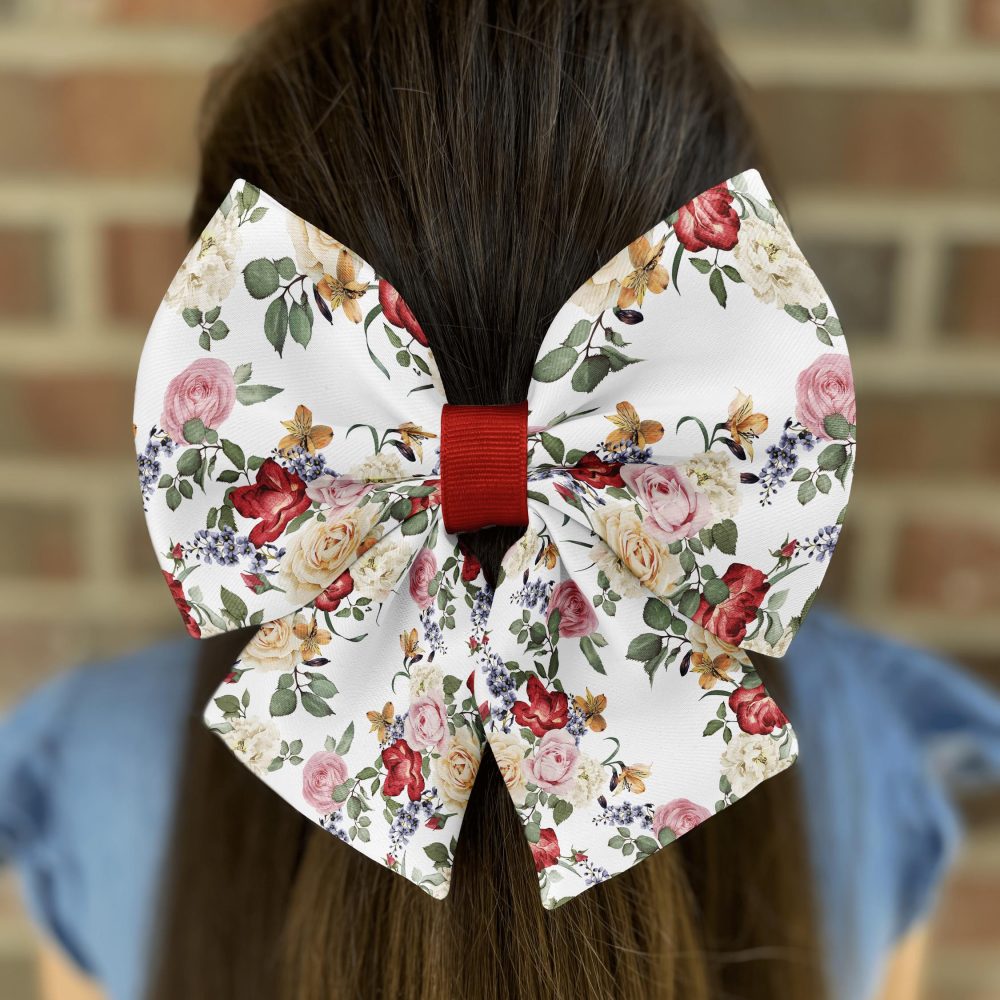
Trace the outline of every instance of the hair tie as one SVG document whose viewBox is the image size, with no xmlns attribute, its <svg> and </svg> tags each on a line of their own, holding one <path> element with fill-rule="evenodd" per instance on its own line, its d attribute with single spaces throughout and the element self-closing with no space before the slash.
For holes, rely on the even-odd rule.
<svg viewBox="0 0 1000 1000">
<path fill-rule="evenodd" d="M 850 363 L 836 314 L 755 170 L 705 191 L 623 250 L 571 296 L 552 322 L 538 354 L 526 402 L 513 406 L 448 406 L 426 336 L 397 291 L 351 250 L 288 211 L 250 183 L 238 180 L 168 288 L 142 352 L 135 407 L 139 472 L 150 534 L 171 594 L 194 637 L 256 624 L 258 630 L 205 710 L 205 721 L 266 784 L 326 830 L 440 898 L 448 891 L 454 849 L 485 741 L 490 743 L 530 844 L 544 905 L 551 908 L 659 850 L 794 761 L 796 736 L 751 664 L 747 650 L 782 656 L 814 598 L 840 531 L 855 456 L 855 403 Z M 455 534 L 490 524 L 525 525 L 525 533 L 505 555 L 495 594 Z"/>
</svg>

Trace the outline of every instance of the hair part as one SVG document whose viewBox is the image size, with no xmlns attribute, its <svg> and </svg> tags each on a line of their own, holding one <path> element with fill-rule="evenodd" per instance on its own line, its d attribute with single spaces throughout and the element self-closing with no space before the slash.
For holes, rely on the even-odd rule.
<svg viewBox="0 0 1000 1000">
<path fill-rule="evenodd" d="M 309 0 L 284 9 L 251 34 L 233 61 L 213 78 L 204 109 L 201 175 L 191 218 L 192 236 L 202 230 L 236 178 L 244 177 L 364 257 L 399 290 L 429 336 L 450 402 L 466 405 L 523 401 L 537 351 L 550 319 L 574 290 L 621 248 L 704 189 L 760 162 L 747 117 L 712 37 L 688 5 L 667 0 L 533 2 L 510 0 Z M 201 726 L 200 709 L 250 636 L 245 632 L 206 641 L 194 698 L 170 866 L 167 873 L 151 1000 L 254 997 L 320 1000 L 331 997 L 607 998 L 822 996 L 803 842 L 797 827 L 794 773 L 779 776 L 677 844 L 551 913 L 542 909 L 529 847 L 492 756 L 485 753 L 460 836 L 450 895 L 438 902 L 342 845 L 274 796 Z M 465 537 L 491 577 L 518 531 L 494 529 Z"/>
</svg>

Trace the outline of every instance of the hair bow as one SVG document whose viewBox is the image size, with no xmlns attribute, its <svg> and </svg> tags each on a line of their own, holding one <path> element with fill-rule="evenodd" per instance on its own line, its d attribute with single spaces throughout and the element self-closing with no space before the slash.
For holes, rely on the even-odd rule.
<svg viewBox="0 0 1000 1000">
<path fill-rule="evenodd" d="M 653 854 L 794 761 L 796 737 L 747 656 L 747 650 L 781 656 L 810 606 L 840 532 L 855 453 L 855 405 L 851 370 L 837 317 L 755 170 L 709 189 L 624 249 L 571 296 L 552 322 L 539 352 L 526 402 L 505 408 L 448 406 L 425 333 L 396 290 L 357 255 L 245 181 L 237 182 L 175 276 L 154 319 L 140 362 L 135 408 L 139 473 L 149 529 L 167 584 L 192 636 L 205 636 L 252 624 L 259 628 L 205 710 L 205 721 L 266 784 L 329 832 L 440 898 L 448 892 L 455 844 L 485 742 L 489 742 L 529 841 L 544 904 L 550 908 Z M 526 531 L 505 556 L 494 592 L 456 533 L 489 524 L 522 524 Z"/>
</svg>

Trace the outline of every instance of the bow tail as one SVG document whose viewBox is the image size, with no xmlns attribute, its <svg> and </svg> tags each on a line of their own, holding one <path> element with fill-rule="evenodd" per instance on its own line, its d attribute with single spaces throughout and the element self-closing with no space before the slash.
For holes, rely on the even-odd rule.
<svg viewBox="0 0 1000 1000">
<path fill-rule="evenodd" d="M 480 673 L 490 699 L 486 733 L 531 844 L 544 906 L 552 908 L 651 855 L 789 765 L 795 758 L 796 740 L 785 716 L 768 695 L 748 657 L 674 612 L 608 556 L 606 546 L 584 526 L 540 504 L 532 504 L 530 528 L 504 559 L 504 575 L 494 598 L 488 643 L 478 654 Z"/>
<path fill-rule="evenodd" d="M 482 750 L 482 729 L 471 681 L 470 635 L 473 617 L 488 599 L 477 565 L 471 566 L 453 537 L 439 527 L 439 508 L 432 508 L 420 533 L 392 532 L 358 559 L 319 596 L 292 615 L 262 625 L 204 710 L 205 722 L 254 773 L 295 808 L 335 836 L 439 898 L 448 893 L 455 845 Z"/>
</svg>

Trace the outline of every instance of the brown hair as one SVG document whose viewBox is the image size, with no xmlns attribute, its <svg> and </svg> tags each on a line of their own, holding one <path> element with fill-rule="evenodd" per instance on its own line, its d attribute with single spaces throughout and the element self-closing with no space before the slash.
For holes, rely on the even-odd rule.
<svg viewBox="0 0 1000 1000">
<path fill-rule="evenodd" d="M 230 66 L 214 77 L 206 106 L 201 176 L 190 228 L 199 233 L 237 176 L 251 180 L 296 213 L 351 246 L 399 289 L 430 338 L 451 403 L 520 402 L 545 326 L 572 290 L 622 247 L 692 196 L 759 161 L 745 114 L 712 38 L 686 5 L 668 0 L 523 0 L 311 0 L 285 9 L 253 33 Z M 323 1000 L 334 997 L 595 998 L 820 996 L 822 992 L 793 768 L 665 851 L 551 913 L 542 909 L 528 846 L 491 755 L 485 754 L 460 838 L 450 896 L 439 902 L 352 851 L 288 807 L 239 765 L 198 720 L 201 706 L 249 636 L 245 633 L 207 641 L 195 696 L 151 991 L 152 1000 L 248 998 Z M 517 532 L 490 530 L 466 538 L 490 574 Z"/>
</svg>

